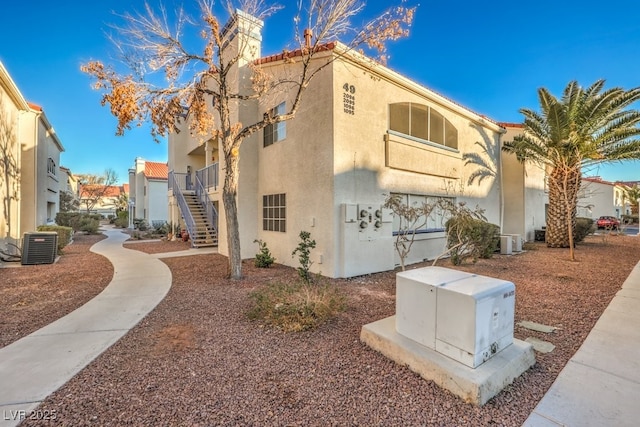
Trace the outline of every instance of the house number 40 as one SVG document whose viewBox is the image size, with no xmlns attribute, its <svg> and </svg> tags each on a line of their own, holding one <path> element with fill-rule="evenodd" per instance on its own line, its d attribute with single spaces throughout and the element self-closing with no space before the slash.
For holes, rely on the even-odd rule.
<svg viewBox="0 0 640 427">
<path fill-rule="evenodd" d="M 355 86 L 351 85 L 350 85 L 347 83 L 346 82 L 343 86 L 343 90 L 344 88 L 345 92 L 347 92 L 351 94 L 354 94 L 356 90 Z"/>
</svg>

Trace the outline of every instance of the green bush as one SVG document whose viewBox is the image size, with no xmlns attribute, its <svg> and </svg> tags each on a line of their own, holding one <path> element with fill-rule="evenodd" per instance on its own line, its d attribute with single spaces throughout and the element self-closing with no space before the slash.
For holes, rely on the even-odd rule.
<svg viewBox="0 0 640 427">
<path fill-rule="evenodd" d="M 80 223 L 79 230 L 85 232 L 89 234 L 97 234 L 100 224 L 98 220 L 90 216 L 86 216 L 81 219 Z"/>
<path fill-rule="evenodd" d="M 85 214 L 78 212 L 59 212 L 56 216 L 56 224 L 61 226 L 72 227 L 74 231 L 78 231 L 79 229 L 80 218 Z"/>
<path fill-rule="evenodd" d="M 149 226 L 144 218 L 134 218 L 133 221 L 134 227 L 139 230 L 141 231 L 145 231 L 148 230 Z"/>
<path fill-rule="evenodd" d="M 622 215 L 621 222 L 624 224 L 637 224 L 639 221 L 639 215 Z"/>
<path fill-rule="evenodd" d="M 252 306 L 248 314 L 249 318 L 262 321 L 268 324 L 279 328 L 286 332 L 293 332 L 307 330 L 315 328 L 344 310 L 346 306 L 345 298 L 334 285 L 327 284 L 319 286 L 301 282 L 295 283 L 274 283 L 251 293 Z"/>
<path fill-rule="evenodd" d="M 310 258 L 310 250 L 316 247 L 316 242 L 310 238 L 310 233 L 302 230 L 299 235 L 301 240 L 296 249 L 292 253 L 292 257 L 298 254 L 300 266 L 297 270 L 301 279 L 306 283 L 310 283 L 311 279 L 310 268 L 313 263 Z"/>
<path fill-rule="evenodd" d="M 58 234 L 57 247 L 58 253 L 62 253 L 63 248 L 68 245 L 71 241 L 72 236 L 74 231 L 71 227 L 56 225 L 57 226 L 49 225 L 44 225 L 37 227 L 37 231 L 49 232 L 53 231 Z"/>
<path fill-rule="evenodd" d="M 447 236 L 447 247 L 450 251 L 451 261 L 454 265 L 460 265 L 465 259 L 470 258 L 475 262 L 480 258 L 491 258 L 498 247 L 500 239 L 499 226 L 480 219 L 467 216 L 462 216 L 449 219 L 445 225 Z"/>
<path fill-rule="evenodd" d="M 596 228 L 594 220 L 590 218 L 582 217 L 576 217 L 576 223 L 574 231 L 574 242 L 577 243 L 582 242 L 587 235 L 594 233 Z"/>
<path fill-rule="evenodd" d="M 114 225 L 117 227 L 123 228 L 127 228 L 129 225 L 129 216 L 127 211 L 120 211 L 117 213 L 117 217 L 114 221 Z"/>
<path fill-rule="evenodd" d="M 259 247 L 259 252 L 255 256 L 255 266 L 259 268 L 268 268 L 275 262 L 275 258 L 271 254 L 268 248 L 266 243 L 261 240 L 257 239 L 258 240 L 254 240 L 254 243 L 258 243 Z"/>
</svg>

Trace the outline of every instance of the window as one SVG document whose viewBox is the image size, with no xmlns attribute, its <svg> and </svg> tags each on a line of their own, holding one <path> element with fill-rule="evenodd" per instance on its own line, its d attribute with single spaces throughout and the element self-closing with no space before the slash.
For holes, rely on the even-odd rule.
<svg viewBox="0 0 640 427">
<path fill-rule="evenodd" d="M 286 139 L 286 122 L 277 122 L 279 123 L 270 124 L 265 127 L 263 132 L 264 136 L 264 147 L 271 145 L 276 142 Z M 286 113 L 285 102 L 283 102 L 268 112 L 272 116 L 281 115 Z"/>
<path fill-rule="evenodd" d="M 263 230 L 270 231 L 286 232 L 286 194 L 263 195 Z"/>
<path fill-rule="evenodd" d="M 421 142 L 429 142 L 457 150 L 458 146 L 458 134 L 457 130 L 450 121 L 446 119 L 443 115 L 434 109 L 425 105 L 408 102 L 389 104 L 389 130 L 396 133 L 414 138 Z"/>
<path fill-rule="evenodd" d="M 50 174 L 55 176 L 56 174 L 56 166 L 55 162 L 52 158 L 48 158 L 47 165 L 47 172 Z"/>
<path fill-rule="evenodd" d="M 445 211 L 436 206 L 425 220 L 421 218 L 415 223 L 420 226 L 416 230 L 416 234 L 440 232 L 445 231 L 445 224 L 448 218 Z M 425 203 L 432 206 L 435 206 L 439 199 L 446 199 L 455 202 L 454 198 L 430 196 L 410 194 L 401 194 L 401 199 L 404 204 L 411 207 L 418 207 Z M 400 227 L 400 221 L 397 215 L 394 215 L 393 222 L 393 233 L 395 236 L 398 232 Z M 403 226 L 407 226 L 406 225 L 403 221 Z"/>
</svg>

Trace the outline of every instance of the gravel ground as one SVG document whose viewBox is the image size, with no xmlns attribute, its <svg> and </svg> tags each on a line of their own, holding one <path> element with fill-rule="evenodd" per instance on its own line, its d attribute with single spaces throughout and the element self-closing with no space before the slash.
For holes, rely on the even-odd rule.
<svg viewBox="0 0 640 427">
<path fill-rule="evenodd" d="M 113 273 L 113 266 L 105 257 L 88 251 L 92 245 L 105 238 L 103 234 L 97 235 L 75 234 L 73 243 L 64 248 L 63 254 L 55 264 L 21 266 L 20 263 L 5 263 L 0 270 L 0 299 L 2 306 L 0 313 L 0 347 L 3 347 L 35 331 L 81 306 L 103 290 L 111 280 Z"/>
<path fill-rule="evenodd" d="M 348 297 L 348 310 L 315 331 L 286 334 L 247 319 L 248 292 L 270 281 L 295 277 L 294 269 L 278 265 L 265 270 L 255 269 L 250 261 L 245 263 L 246 280 L 234 282 L 225 279 L 226 259 L 217 254 L 165 259 L 175 278 L 168 296 L 139 325 L 44 402 L 40 409 L 56 412 L 58 425 L 72 426 L 91 425 L 109 426 L 312 425 L 415 426 L 419 425 L 520 426 L 586 336 L 640 257 L 640 238 L 611 235 L 606 241 L 595 235 L 577 248 L 578 263 L 568 261 L 568 250 L 550 249 L 539 243 L 522 255 L 498 256 L 461 269 L 513 281 L 517 289 L 515 321 L 529 320 L 561 328 L 556 333 L 544 335 L 516 327 L 516 338 L 539 337 L 558 346 L 551 354 L 536 354 L 537 364 L 480 409 L 468 404 L 365 346 L 358 340 L 362 325 L 394 314 L 395 292 L 393 271 L 345 280 L 333 280 Z M 136 250 L 151 251 L 158 243 L 137 243 Z M 30 420 L 23 425 L 38 425 Z M 450 266 L 446 259 L 441 265 Z"/>
</svg>

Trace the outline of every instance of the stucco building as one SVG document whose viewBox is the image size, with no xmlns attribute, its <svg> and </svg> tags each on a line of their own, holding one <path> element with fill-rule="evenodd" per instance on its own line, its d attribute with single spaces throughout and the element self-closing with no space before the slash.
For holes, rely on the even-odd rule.
<svg viewBox="0 0 640 427">
<path fill-rule="evenodd" d="M 318 245 L 312 252 L 314 271 L 330 277 L 348 277 L 391 269 L 400 262 L 393 245 L 397 222 L 383 206 L 387 194 L 400 194 L 409 204 L 445 197 L 483 208 L 487 219 L 503 228 L 505 219 L 500 147 L 505 128 L 377 63 L 334 42 L 315 59 L 320 63 L 331 61 L 312 81 L 295 119 L 265 128 L 246 139 L 240 149 L 240 174 L 237 199 L 242 258 L 251 258 L 257 251 L 254 239 L 264 240 L 279 263 L 297 265 L 290 252 L 298 245 L 300 230 L 309 231 Z M 173 222 L 184 216 L 184 195 L 205 193 L 204 206 L 210 202 L 216 212 L 209 217 L 216 227 L 220 253 L 227 255 L 226 220 L 222 206 L 222 184 L 225 173 L 220 169 L 222 150 L 216 140 L 201 141 L 188 134 L 188 116 L 178 122 L 184 131 L 169 136 L 170 214 Z M 248 75 L 250 63 L 257 62 L 265 72 L 278 76 L 294 73 L 297 65 L 279 55 L 262 57 L 260 51 L 260 25 L 243 24 L 247 16 L 239 15 L 226 27 L 229 43 L 248 44 L 253 55 L 245 57 L 235 65 L 239 76 Z M 417 235 L 408 263 L 430 259 L 440 254 L 446 246 L 442 214 L 436 211 Z M 257 121 L 269 110 L 284 111 L 293 100 L 293 94 L 282 93 L 262 102 L 245 102 L 233 108 L 234 120 L 245 124 Z M 465 153 L 476 153 L 496 168 L 484 179 L 470 182 L 469 178 L 480 166 L 464 160 Z M 523 214 L 511 216 L 509 225 L 514 233 L 528 233 Z"/>
<path fill-rule="evenodd" d="M 40 106 L 27 102 L 11 78 L 4 65 L 0 62 L 0 198 L 2 205 L 0 212 L 0 245 L 3 246 L 7 243 L 18 243 L 25 232 L 35 231 L 36 227 L 54 221 L 59 208 L 59 194 L 61 182 L 60 163 L 60 155 L 64 149 L 54 129 Z"/>
<path fill-rule="evenodd" d="M 630 205 L 629 200 L 625 200 L 624 193 L 624 189 L 622 185 L 604 180 L 599 177 L 584 177 L 581 182 L 581 187 L 578 196 L 577 216 L 596 219 L 602 216 L 613 216 L 620 219 L 622 215 L 630 214 Z"/>
<path fill-rule="evenodd" d="M 168 168 L 166 163 L 155 162 L 147 161 L 139 157 L 135 159 L 133 167 L 129 169 L 129 184 L 130 192 L 129 197 L 133 207 L 133 217 L 143 219 L 150 225 L 156 223 L 163 224 L 169 220 L 168 209 L 168 197 L 167 190 Z"/>
</svg>

